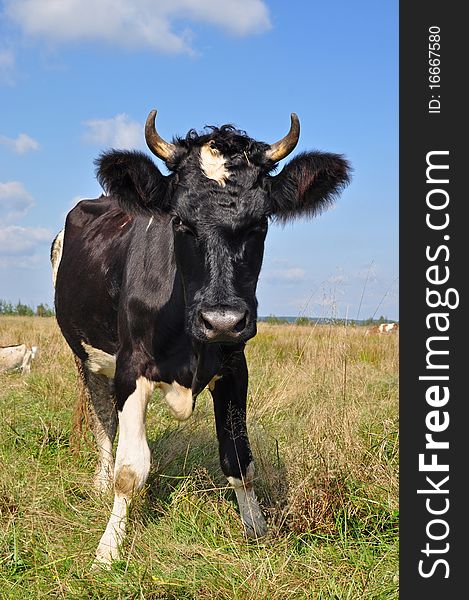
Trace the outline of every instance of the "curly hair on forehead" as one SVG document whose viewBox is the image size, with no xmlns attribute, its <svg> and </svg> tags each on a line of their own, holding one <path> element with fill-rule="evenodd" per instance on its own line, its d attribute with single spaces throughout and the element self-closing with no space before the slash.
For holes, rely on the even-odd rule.
<svg viewBox="0 0 469 600">
<path fill-rule="evenodd" d="M 212 142 L 213 146 L 223 154 L 231 156 L 245 152 L 252 154 L 260 153 L 261 154 L 265 152 L 269 145 L 261 141 L 255 140 L 247 135 L 246 131 L 237 129 L 233 124 L 226 124 L 221 126 L 206 125 L 203 131 L 199 132 L 194 129 L 189 130 L 185 137 L 177 137 L 173 138 L 173 142 L 188 150 L 195 146 L 200 146 Z"/>
<path fill-rule="evenodd" d="M 219 127 L 214 125 L 206 125 L 203 131 L 198 131 L 194 128 L 190 129 L 183 139 L 179 138 L 176 140 L 180 143 L 186 142 L 189 143 L 205 143 L 210 140 L 217 139 L 229 139 L 235 137 L 251 140 L 244 130 L 239 130 L 232 124 L 225 124 Z"/>
</svg>

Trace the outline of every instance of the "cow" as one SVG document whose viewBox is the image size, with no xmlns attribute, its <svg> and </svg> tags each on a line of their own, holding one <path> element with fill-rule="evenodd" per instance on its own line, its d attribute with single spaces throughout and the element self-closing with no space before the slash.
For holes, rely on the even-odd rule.
<svg viewBox="0 0 469 600">
<path fill-rule="evenodd" d="M 296 147 L 301 129 L 297 115 L 292 113 L 288 135 L 272 144 L 257 141 L 232 125 L 212 126 L 166 142 L 155 129 L 156 109 L 150 112 L 145 124 L 145 138 L 150 151 L 167 166 L 168 174 L 162 174 L 152 159 L 143 152 L 112 149 L 104 152 L 95 160 L 96 176 L 105 193 L 97 199 L 81 200 L 67 215 L 64 230 L 56 237 L 51 252 L 55 285 L 55 308 L 58 325 L 73 352 L 90 404 L 92 429 L 100 452 L 94 482 L 102 490 L 113 483 L 115 497 L 111 515 L 96 551 L 95 565 L 108 565 L 119 556 L 125 534 L 128 506 L 133 496 L 145 485 L 151 465 L 145 425 L 146 406 L 155 388 L 160 388 L 173 416 L 180 421 L 190 418 L 198 395 L 207 387 L 212 394 L 221 468 L 236 496 L 246 536 L 261 538 L 268 530 L 253 487 L 254 465 L 246 426 L 247 366 L 244 351 L 247 341 L 256 334 L 256 291 L 269 219 L 284 223 L 300 217 L 312 217 L 327 208 L 350 181 L 350 166 L 342 155 L 315 151 L 300 153 L 275 174 L 278 163 Z M 114 460 L 112 444 L 119 426 L 119 437 Z"/>
<path fill-rule="evenodd" d="M 375 334 L 385 334 L 396 333 L 399 327 L 397 322 L 391 323 L 382 323 L 371 328 L 366 330 L 366 335 L 377 333 Z"/>
<path fill-rule="evenodd" d="M 31 371 L 31 363 L 36 356 L 38 350 L 37 346 L 28 347 L 25 343 L 21 344 L 17 344 L 9 346 L 0 346 L 0 372 L 3 372 L 19 370 L 23 374 L 29 374 Z"/>
</svg>

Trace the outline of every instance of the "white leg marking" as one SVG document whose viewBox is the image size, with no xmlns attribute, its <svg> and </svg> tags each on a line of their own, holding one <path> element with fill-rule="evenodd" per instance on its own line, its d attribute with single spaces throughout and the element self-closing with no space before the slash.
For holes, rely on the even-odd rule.
<svg viewBox="0 0 469 600">
<path fill-rule="evenodd" d="M 136 390 L 127 398 L 122 411 L 118 413 L 119 419 L 119 435 L 114 476 L 115 495 L 113 509 L 105 531 L 98 546 L 95 562 L 97 564 L 109 564 L 119 556 L 119 550 L 124 537 L 127 519 L 127 508 L 133 495 L 142 488 L 148 476 L 150 468 L 150 451 L 147 443 L 145 425 L 147 403 L 154 388 L 154 383 L 141 376 L 136 383 Z"/>
<path fill-rule="evenodd" d="M 109 378 L 114 378 L 116 365 L 116 357 L 107 353 L 102 350 L 95 348 L 83 341 L 80 343 L 88 356 L 86 364 L 89 370 L 95 373 L 104 375 Z"/>
<path fill-rule="evenodd" d="M 120 547 L 125 535 L 127 511 L 127 506 L 128 502 L 126 498 L 115 495 L 112 511 L 105 531 L 101 538 L 97 549 L 96 556 L 93 566 L 94 568 L 102 566 L 109 566 L 112 561 L 119 558 Z"/>
<path fill-rule="evenodd" d="M 192 415 L 193 409 L 193 404 L 192 389 L 180 385 L 175 381 L 171 384 L 163 382 L 158 384 L 164 394 L 165 400 L 169 407 L 171 414 L 178 420 L 183 421 L 188 419 Z"/>
<path fill-rule="evenodd" d="M 237 499 L 242 520 L 247 536 L 253 538 L 261 538 L 267 534 L 267 525 L 260 509 L 253 487 L 252 482 L 254 478 L 254 464 L 251 462 L 248 466 L 244 480 L 231 477 L 227 478 L 229 483 L 234 489 Z"/>
</svg>

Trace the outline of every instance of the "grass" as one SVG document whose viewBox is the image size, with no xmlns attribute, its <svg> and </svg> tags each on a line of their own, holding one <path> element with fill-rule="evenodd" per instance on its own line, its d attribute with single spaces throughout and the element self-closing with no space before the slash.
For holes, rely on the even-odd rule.
<svg viewBox="0 0 469 600">
<path fill-rule="evenodd" d="M 39 345 L 39 353 L 28 376 L 17 373 L 0 374 L 0 598 L 193 599 L 398 599 L 398 336 L 365 336 L 364 329 L 328 326 L 260 325 L 258 334 L 247 346 L 250 375 L 248 425 L 256 466 L 256 490 L 271 530 L 264 542 L 248 542 L 243 534 L 234 497 L 220 472 L 210 394 L 200 395 L 193 418 L 182 424 L 172 420 L 157 393 L 148 411 L 148 435 L 153 457 L 147 488 L 133 504 L 123 557 L 109 572 L 89 570 L 112 505 L 112 496 L 96 496 L 91 486 L 96 454 L 88 433 L 78 453 L 69 446 L 77 382 L 72 357 L 52 318 L 0 317 L 0 345 L 22 342 Z"/>
</svg>

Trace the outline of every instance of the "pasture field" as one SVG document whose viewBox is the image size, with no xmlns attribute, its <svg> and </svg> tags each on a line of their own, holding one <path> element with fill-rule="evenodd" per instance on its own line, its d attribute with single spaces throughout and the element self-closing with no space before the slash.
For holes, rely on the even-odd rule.
<svg viewBox="0 0 469 600">
<path fill-rule="evenodd" d="M 261 543 L 244 539 L 235 498 L 220 471 L 211 398 L 207 391 L 199 397 L 193 417 L 185 423 L 174 422 L 156 391 L 148 412 L 148 433 L 153 465 L 145 491 L 134 502 L 122 558 L 109 572 L 89 570 L 112 505 L 112 495 L 96 496 L 91 485 L 96 455 L 90 434 L 86 433 L 77 451 L 72 428 L 77 383 L 74 362 L 53 318 L 2 316 L 0 320 L 0 345 L 24 342 L 40 347 L 30 375 L 0 374 L 0 598 L 9 600 L 34 598 L 95 599 L 294 599 L 349 600 L 398 598 L 398 335 L 366 336 L 364 328 L 333 325 L 304 326 L 260 324 L 258 335 L 248 343 L 247 352 L 250 375 L 247 422 L 256 466 L 256 490 L 271 530 Z"/>
</svg>

